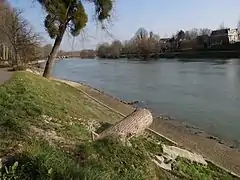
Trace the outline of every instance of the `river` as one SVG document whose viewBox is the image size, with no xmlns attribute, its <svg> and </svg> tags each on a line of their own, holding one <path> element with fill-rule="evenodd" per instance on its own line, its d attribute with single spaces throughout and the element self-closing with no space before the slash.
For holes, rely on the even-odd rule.
<svg viewBox="0 0 240 180">
<path fill-rule="evenodd" d="M 56 63 L 53 74 L 55 77 L 67 79 L 79 82 L 84 82 L 96 88 L 103 90 L 112 95 L 127 101 L 135 100 L 139 100 L 142 104 L 147 106 L 152 109 L 154 113 L 169 115 L 179 120 L 198 127 L 213 135 L 217 136 L 224 139 L 235 140 L 240 141 L 240 59 L 230 59 L 225 61 L 207 60 L 200 62 L 194 62 L 180 61 L 176 59 L 166 59 L 147 61 L 111 60 L 77 59 L 61 60 Z"/>
</svg>

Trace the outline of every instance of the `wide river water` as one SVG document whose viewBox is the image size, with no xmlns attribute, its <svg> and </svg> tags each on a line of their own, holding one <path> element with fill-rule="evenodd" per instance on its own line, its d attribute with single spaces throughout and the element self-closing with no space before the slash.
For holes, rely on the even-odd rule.
<svg viewBox="0 0 240 180">
<path fill-rule="evenodd" d="M 224 61 L 213 60 L 198 62 L 185 62 L 174 59 L 167 59 L 147 61 L 110 60 L 78 59 L 61 60 L 56 63 L 53 73 L 55 77 L 67 79 L 79 82 L 84 82 L 96 88 L 103 90 L 112 95 L 127 101 L 138 100 L 144 105 L 146 105 L 153 110 L 154 113 L 168 115 L 174 117 L 179 120 L 196 126 L 211 134 L 224 139 L 236 140 L 240 141 L 240 59 L 232 59 Z"/>
</svg>

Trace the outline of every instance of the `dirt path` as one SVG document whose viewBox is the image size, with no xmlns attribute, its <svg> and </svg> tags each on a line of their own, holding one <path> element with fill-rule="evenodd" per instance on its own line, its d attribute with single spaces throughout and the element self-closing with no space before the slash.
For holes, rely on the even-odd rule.
<svg viewBox="0 0 240 180">
<path fill-rule="evenodd" d="M 11 76 L 12 78 L 13 72 L 8 71 L 8 69 L 4 68 L 0 68 L 0 85 L 6 82 L 6 81 L 10 80 Z"/>
</svg>

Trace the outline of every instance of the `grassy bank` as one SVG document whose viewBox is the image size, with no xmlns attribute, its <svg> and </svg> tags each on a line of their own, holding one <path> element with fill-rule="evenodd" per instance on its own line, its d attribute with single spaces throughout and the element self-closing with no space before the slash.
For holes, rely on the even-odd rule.
<svg viewBox="0 0 240 180">
<path fill-rule="evenodd" d="M 149 134 L 145 134 L 137 138 L 133 138 L 127 146 L 114 139 L 106 139 L 99 141 L 92 141 L 90 130 L 99 132 L 109 125 L 114 123 L 122 119 L 120 115 L 93 100 L 77 89 L 61 82 L 46 79 L 28 72 L 16 72 L 11 80 L 0 87 L 0 156 L 4 166 L 1 170 L 0 178 L 14 179 L 88 179 L 93 180 L 97 179 L 101 180 L 120 179 L 180 179 L 191 179 L 196 176 L 199 179 L 209 179 L 222 177 L 222 179 L 235 179 L 231 175 L 214 167 L 204 167 L 200 165 L 193 164 L 183 159 L 179 159 L 175 165 L 173 173 L 165 170 L 158 168 L 152 163 L 150 156 L 157 155 L 162 153 L 162 139 Z"/>
</svg>

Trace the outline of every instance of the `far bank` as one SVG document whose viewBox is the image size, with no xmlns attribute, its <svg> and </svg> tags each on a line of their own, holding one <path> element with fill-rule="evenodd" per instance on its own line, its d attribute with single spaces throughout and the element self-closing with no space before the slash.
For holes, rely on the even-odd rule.
<svg viewBox="0 0 240 180">
<path fill-rule="evenodd" d="M 151 54 L 144 56 L 146 57 L 136 54 L 122 54 L 118 57 L 107 56 L 99 57 L 101 59 L 121 59 L 125 58 L 132 59 L 147 60 L 145 61 L 152 59 L 171 58 L 180 58 L 197 59 L 195 58 L 202 59 L 222 59 L 235 58 L 239 58 L 240 56 L 240 51 L 238 50 L 199 50 L 197 51 L 184 51 L 168 52 L 160 53 L 154 54 L 156 53 L 149 53 Z"/>
</svg>

